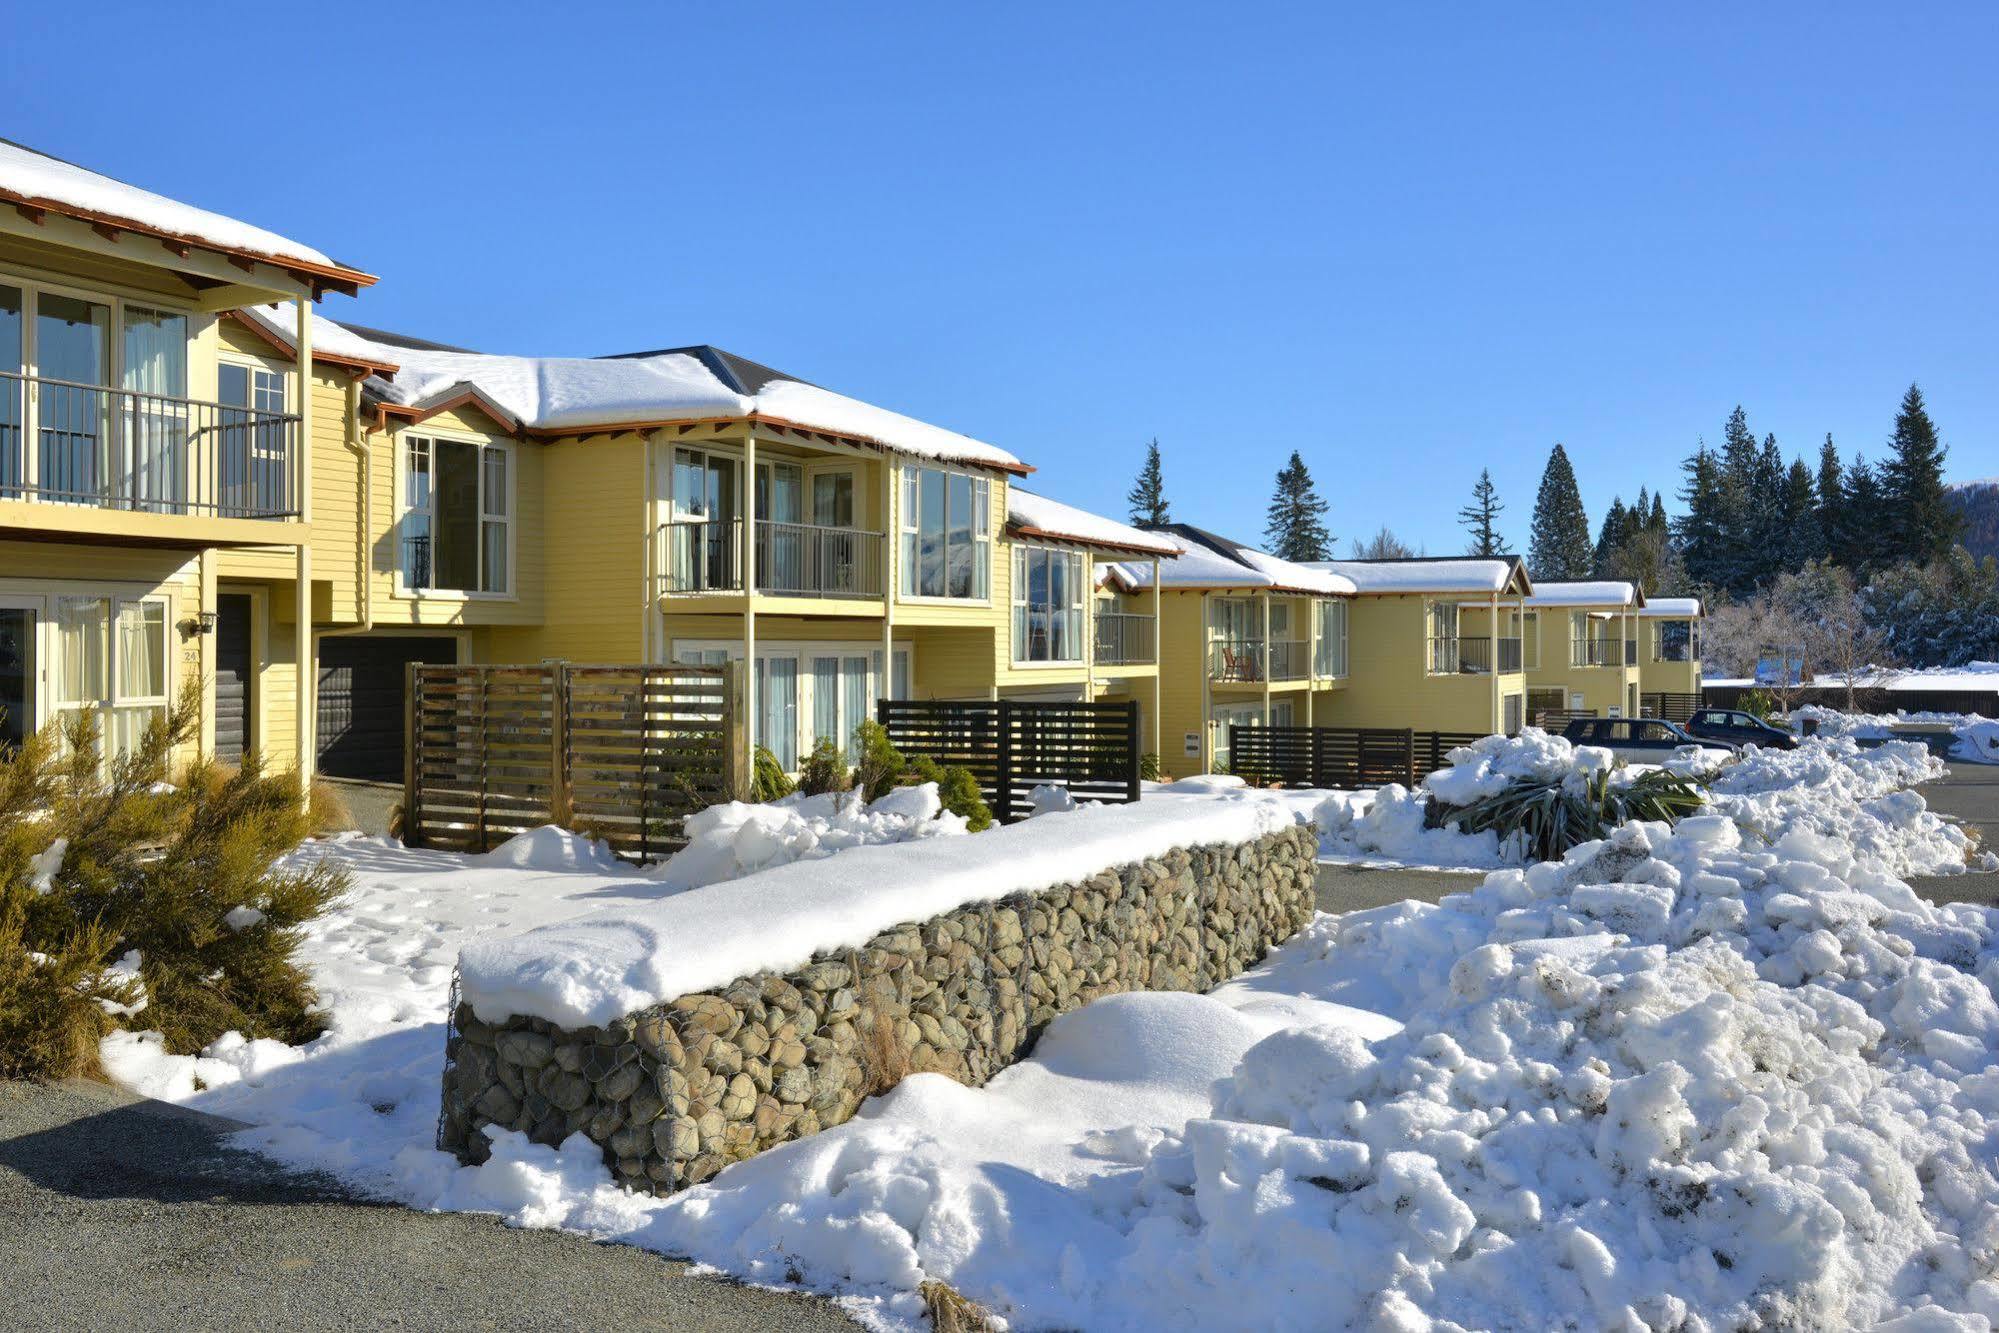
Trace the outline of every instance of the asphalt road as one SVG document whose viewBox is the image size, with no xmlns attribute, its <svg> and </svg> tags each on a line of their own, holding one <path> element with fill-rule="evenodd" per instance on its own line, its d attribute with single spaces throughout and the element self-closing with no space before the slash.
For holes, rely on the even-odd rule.
<svg viewBox="0 0 1999 1333">
<path fill-rule="evenodd" d="M 856 1326 L 825 1301 L 739 1286 L 630 1247 L 598 1244 L 562 1233 L 510 1229 L 488 1216 L 422 1213 L 356 1199 L 325 1179 L 294 1175 L 217 1142 L 233 1123 L 91 1084 L 0 1085 L 0 1328 L 39 1330 L 337 1329 L 372 1328 L 852 1331 Z"/>
</svg>

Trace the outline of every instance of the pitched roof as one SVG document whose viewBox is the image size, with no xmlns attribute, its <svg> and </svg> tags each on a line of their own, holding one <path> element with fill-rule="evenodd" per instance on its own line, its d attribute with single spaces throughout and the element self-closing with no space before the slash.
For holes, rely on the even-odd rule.
<svg viewBox="0 0 1999 1333">
<path fill-rule="evenodd" d="M 1537 606 L 1591 606 L 1642 607 L 1647 603 L 1642 589 L 1632 582 L 1617 580 L 1595 580 L 1591 581 L 1558 581 L 1538 583 L 1526 603 Z"/>
<path fill-rule="evenodd" d="M 10 140 L 0 139 L 0 199 L 32 214 L 54 212 L 110 230 L 151 236 L 172 244 L 200 248 L 236 258 L 257 260 L 285 269 L 302 282 L 352 291 L 375 282 L 375 277 L 337 262 L 319 251 L 265 229 L 161 195 Z"/>
<path fill-rule="evenodd" d="M 1161 569 L 1161 587 L 1171 589 L 1240 588 L 1339 596 L 1355 592 L 1355 584 L 1342 576 L 1288 561 L 1188 524 L 1170 523 L 1146 530 L 1169 541 L 1180 554 Z M 1130 588 L 1151 587 L 1151 565 L 1126 562 L 1117 566 L 1119 581 Z"/>
<path fill-rule="evenodd" d="M 1083 545 L 1109 551 L 1174 558 L 1179 554 L 1179 548 L 1160 534 L 1132 527 L 1011 485 L 1007 489 L 1009 529 L 1022 536 Z"/>
<path fill-rule="evenodd" d="M 1361 594 L 1388 595 L 1423 593 L 1454 593 L 1459 594 L 1531 591 L 1533 586 L 1519 556 L 1492 557 L 1412 557 L 1376 560 L 1334 560 L 1310 562 L 1312 567 L 1348 578 Z"/>
<path fill-rule="evenodd" d="M 394 372 L 367 381 L 370 398 L 392 412 L 415 417 L 471 400 L 514 430 L 551 436 L 701 422 L 753 421 L 832 436 L 924 458 L 1021 474 L 1032 471 L 1010 451 L 794 378 L 764 365 L 705 345 L 609 357 L 567 358 L 484 354 L 314 317 L 314 346 L 394 364 Z M 286 318 L 270 306 L 254 313 L 281 332 Z"/>
</svg>

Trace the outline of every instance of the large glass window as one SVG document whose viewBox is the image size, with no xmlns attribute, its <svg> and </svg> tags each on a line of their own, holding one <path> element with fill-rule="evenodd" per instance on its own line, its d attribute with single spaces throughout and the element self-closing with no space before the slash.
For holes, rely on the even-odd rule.
<svg viewBox="0 0 1999 1333">
<path fill-rule="evenodd" d="M 1018 662 L 1077 662 L 1083 659 L 1084 593 L 1083 559 L 1080 553 L 1056 551 L 1038 547 L 1016 546 L 1014 550 L 1012 601 L 1014 660 Z"/>
<path fill-rule="evenodd" d="M 854 473 L 847 471 L 817 474 L 813 479 L 813 522 L 818 526 L 848 528 L 854 525 Z"/>
<path fill-rule="evenodd" d="M 218 401 L 225 409 L 221 415 L 222 439 L 218 469 L 223 513 L 270 512 L 289 508 L 286 490 L 286 440 L 283 422 L 274 419 L 286 411 L 287 374 L 265 367 L 225 361 L 218 364 Z"/>
<path fill-rule="evenodd" d="M 987 479 L 929 468 L 909 467 L 904 470 L 900 588 L 902 595 L 976 600 L 989 596 L 990 558 L 990 491 Z"/>
<path fill-rule="evenodd" d="M 410 435 L 404 449 L 403 581 L 407 588 L 505 594 L 510 588 L 510 502 L 507 446 Z"/>
<path fill-rule="evenodd" d="M 1655 660 L 1665 662 L 1684 662 L 1697 658 L 1692 621 L 1688 620 L 1661 620 L 1656 623 Z"/>
<path fill-rule="evenodd" d="M 26 477 L 26 455 L 21 435 L 25 416 L 24 381 L 17 378 L 0 378 L 0 498 L 15 498 Z M 24 367 L 23 291 L 18 287 L 0 285 L 0 376 L 20 376 Z"/>
<path fill-rule="evenodd" d="M 798 659 L 794 657 L 759 657 L 754 666 L 759 723 L 757 742 L 770 750 L 785 771 L 794 771 L 798 765 Z"/>
<path fill-rule="evenodd" d="M 111 315 L 110 306 L 42 291 L 36 300 L 35 353 L 38 374 L 45 382 L 37 389 L 39 489 L 51 499 L 94 503 L 103 496 L 108 473 L 109 401 L 99 387 L 109 384 L 111 356 Z"/>
</svg>

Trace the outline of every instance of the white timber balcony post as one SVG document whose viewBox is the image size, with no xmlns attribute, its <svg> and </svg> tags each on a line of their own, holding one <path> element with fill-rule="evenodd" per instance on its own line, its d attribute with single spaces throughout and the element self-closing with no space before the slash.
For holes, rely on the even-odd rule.
<svg viewBox="0 0 1999 1333">
<path fill-rule="evenodd" d="M 884 454 L 881 464 L 883 479 L 881 515 L 883 582 L 882 672 L 878 685 L 878 698 L 885 699 L 892 696 L 893 668 L 893 631 L 895 603 L 899 588 L 899 521 L 896 509 L 899 493 L 899 465 Z"/>
<path fill-rule="evenodd" d="M 1314 598 L 1306 601 L 1308 617 L 1307 652 L 1307 726 L 1314 725 L 1316 688 L 1319 679 L 1316 646 L 1318 635 L 1318 599 Z"/>
<path fill-rule="evenodd" d="M 295 594 L 295 765 L 300 780 L 302 797 L 308 793 L 316 759 L 314 696 L 315 663 L 313 650 L 310 524 L 311 518 L 311 444 L 313 424 L 311 297 L 309 293 L 295 301 L 296 324 L 295 343 L 298 381 L 297 440 L 292 459 L 294 492 L 298 519 L 308 530 L 296 547 Z"/>
<path fill-rule="evenodd" d="M 1262 619 L 1262 642 L 1263 712 L 1262 723 L 1266 728 L 1271 725 L 1273 646 L 1271 639 L 1271 599 L 1268 590 L 1259 593 Z"/>
<path fill-rule="evenodd" d="M 758 709 L 759 705 L 756 671 L 756 615 L 755 606 L 757 579 L 754 536 L 756 517 L 756 447 L 754 426 L 746 431 L 744 451 L 744 479 L 738 490 L 738 501 L 741 517 L 739 528 L 739 559 L 744 599 L 743 636 L 745 672 L 746 738 L 745 771 L 754 778 Z"/>
<path fill-rule="evenodd" d="M 1161 650 L 1161 562 L 1156 556 L 1151 563 L 1151 599 L 1154 638 L 1153 657 L 1153 698 L 1152 717 L 1154 741 L 1153 750 L 1163 766 L 1165 759 L 1163 751 L 1163 722 L 1161 716 L 1161 674 L 1160 670 Z"/>
<path fill-rule="evenodd" d="M 1491 708 L 1495 731 L 1503 731 L 1504 721 L 1501 708 L 1500 661 L 1498 652 L 1499 632 L 1498 614 L 1500 607 L 1497 589 L 1489 597 L 1489 618 L 1488 635 L 1489 667 L 1491 674 Z"/>
</svg>

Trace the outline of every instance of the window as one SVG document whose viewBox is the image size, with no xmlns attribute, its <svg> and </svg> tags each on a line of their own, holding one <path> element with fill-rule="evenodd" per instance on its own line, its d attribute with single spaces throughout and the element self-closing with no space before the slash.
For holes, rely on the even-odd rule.
<svg viewBox="0 0 1999 1333">
<path fill-rule="evenodd" d="M 1654 660 L 1665 662 L 1683 662 L 1695 660 L 1693 625 L 1690 620 L 1662 620 L 1656 623 L 1654 642 Z"/>
<path fill-rule="evenodd" d="M 1455 674 L 1460 668 L 1459 645 L 1459 606 L 1454 602 L 1429 602 L 1427 613 L 1429 640 L 1429 669 L 1432 673 Z"/>
<path fill-rule="evenodd" d="M 1569 618 L 1570 632 L 1571 666 L 1590 666 L 1590 621 L 1586 612 L 1571 612 Z"/>
<path fill-rule="evenodd" d="M 798 765 L 798 659 L 794 656 L 759 656 L 755 664 L 755 682 L 758 723 L 756 742 L 770 750 L 784 771 L 795 771 Z"/>
<path fill-rule="evenodd" d="M 850 761 L 859 758 L 854 734 L 859 725 L 873 716 L 874 657 L 866 654 L 846 652 L 814 656 L 812 660 L 811 684 L 812 702 L 812 736 L 814 743 L 827 739 L 835 740 Z"/>
<path fill-rule="evenodd" d="M 289 508 L 286 491 L 286 443 L 283 423 L 260 414 L 282 415 L 286 411 L 287 374 L 262 366 L 225 361 L 218 363 L 218 400 L 225 410 L 221 413 L 222 441 L 219 464 L 220 502 L 224 513 L 263 512 Z"/>
<path fill-rule="evenodd" d="M 930 468 L 910 467 L 904 468 L 901 545 L 900 595 L 960 599 L 982 599 L 989 596 L 990 530 L 990 495 L 988 479 Z"/>
<path fill-rule="evenodd" d="M 406 588 L 494 594 L 510 592 L 511 521 L 507 445 L 411 435 L 405 439 L 402 583 Z"/>
<path fill-rule="evenodd" d="M 812 490 L 813 524 L 824 527 L 852 528 L 854 522 L 854 474 L 850 471 L 817 474 L 813 479 Z"/>
<path fill-rule="evenodd" d="M 1347 638 L 1348 606 L 1343 600 L 1322 600 L 1314 604 L 1314 611 L 1317 618 L 1314 675 L 1323 678 L 1339 678 L 1347 675 Z"/>
<path fill-rule="evenodd" d="M 1539 613 L 1529 611 L 1522 616 L 1522 661 L 1524 670 L 1538 670 L 1540 666 L 1539 644 L 1540 636 Z"/>
<path fill-rule="evenodd" d="M 151 722 L 166 712 L 169 691 L 168 670 L 167 606 L 163 600 L 96 596 L 64 596 L 56 599 L 55 620 L 57 654 L 53 707 L 60 716 L 96 713 L 106 757 L 131 753 Z"/>
<path fill-rule="evenodd" d="M 1082 554 L 1027 546 L 1015 546 L 1012 584 L 1014 661 L 1019 662 L 1080 662 L 1084 656 L 1084 579 Z"/>
</svg>

